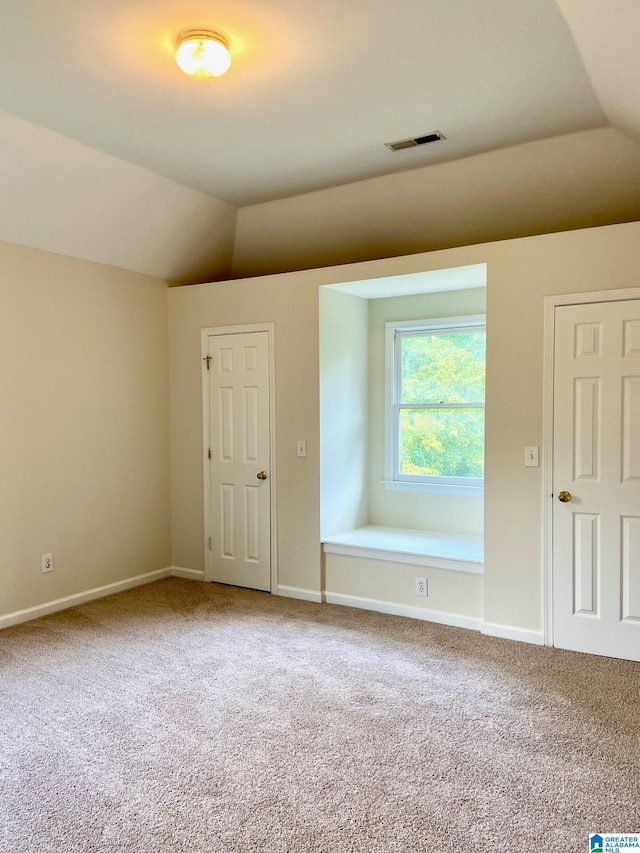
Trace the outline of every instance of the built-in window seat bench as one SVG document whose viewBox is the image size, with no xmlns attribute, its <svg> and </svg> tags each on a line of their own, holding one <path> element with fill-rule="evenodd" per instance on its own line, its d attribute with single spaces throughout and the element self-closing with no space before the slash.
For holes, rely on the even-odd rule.
<svg viewBox="0 0 640 853">
<path fill-rule="evenodd" d="M 371 525 L 325 538 L 324 543 L 324 598 L 327 603 L 372 610 L 481 631 L 483 611 L 483 537 L 439 533 L 432 531 L 392 528 Z"/>
<path fill-rule="evenodd" d="M 541 632 L 516 628 L 484 621 L 484 550 L 482 537 L 370 525 L 325 538 L 323 542 L 325 586 L 324 598 L 327 603 L 375 611 L 479 631 L 483 634 L 540 645 L 544 642 Z"/>
<path fill-rule="evenodd" d="M 357 557 L 365 559 L 386 561 L 479 575 L 484 574 L 484 555 L 483 538 L 478 536 L 447 534 L 431 531 L 384 527 L 371 525 L 325 538 L 323 542 L 325 553 Z"/>
</svg>

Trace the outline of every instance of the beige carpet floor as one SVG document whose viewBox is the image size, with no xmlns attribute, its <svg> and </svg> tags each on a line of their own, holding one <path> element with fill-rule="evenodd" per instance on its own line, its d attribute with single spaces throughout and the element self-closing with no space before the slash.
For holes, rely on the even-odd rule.
<svg viewBox="0 0 640 853">
<path fill-rule="evenodd" d="M 0 849 L 5 853 L 156 853 L 160 851 L 306 853 L 433 851 L 587 851 L 589 831 L 640 831 L 640 665 L 487 638 L 472 632 L 351 609 L 286 600 L 261 593 L 170 579 L 0 632 Z"/>
</svg>

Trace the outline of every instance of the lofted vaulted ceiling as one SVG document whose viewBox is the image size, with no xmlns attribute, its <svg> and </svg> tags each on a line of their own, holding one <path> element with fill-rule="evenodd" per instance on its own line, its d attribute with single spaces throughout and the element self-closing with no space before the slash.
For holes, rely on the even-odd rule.
<svg viewBox="0 0 640 853">
<path fill-rule="evenodd" d="M 0 43 L 0 111 L 23 119 L 232 206 L 240 207 L 378 176 L 454 161 L 476 154 L 609 125 L 640 141 L 640 52 L 640 3 L 636 0 L 389 0 L 214 0 L 55 0 L 23 0 L 4 4 Z M 226 77 L 207 82 L 188 79 L 176 66 L 173 54 L 177 34 L 192 27 L 209 27 L 229 37 L 234 63 Z M 397 153 L 390 152 L 383 143 L 439 130 L 447 140 Z"/>
<path fill-rule="evenodd" d="M 5 5 L 0 40 L 0 108 L 235 205 L 245 205 L 382 174 L 455 159 L 481 152 L 603 125 L 607 121 L 570 30 L 555 0 L 396 0 L 324 0 L 320 3 L 286 0 L 218 2 L 159 0 L 25 0 Z M 178 70 L 173 57 L 175 38 L 182 30 L 203 25 L 229 35 L 235 60 L 228 75 L 215 81 L 190 80 Z M 431 146 L 394 154 L 383 143 L 440 129 L 448 139 Z"/>
</svg>

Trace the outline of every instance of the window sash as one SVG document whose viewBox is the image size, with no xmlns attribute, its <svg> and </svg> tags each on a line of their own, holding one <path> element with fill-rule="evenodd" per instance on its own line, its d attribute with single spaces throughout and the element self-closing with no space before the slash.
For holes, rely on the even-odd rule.
<svg viewBox="0 0 640 853">
<path fill-rule="evenodd" d="M 404 338 L 442 335 L 465 334 L 474 331 L 487 331 L 485 322 L 464 322 L 465 318 L 460 318 L 460 323 L 447 324 L 443 321 L 441 325 L 418 324 L 410 329 L 393 328 L 393 364 L 391 398 L 393 442 L 392 477 L 394 482 L 416 484 L 469 487 L 473 489 L 482 489 L 485 478 L 438 475 L 408 474 L 401 472 L 400 430 L 400 411 L 405 410 L 485 409 L 485 402 L 473 402 L 447 403 L 441 402 L 419 403 L 407 403 L 402 401 L 402 342 Z"/>
<path fill-rule="evenodd" d="M 409 330 L 394 329 L 394 366 L 393 405 L 406 405 L 414 407 L 420 406 L 433 407 L 457 406 L 466 407 L 483 407 L 485 403 L 465 402 L 457 404 L 432 401 L 427 403 L 405 403 L 402 398 L 402 341 L 408 338 L 431 337 L 443 335 L 449 336 L 457 334 L 466 334 L 476 331 L 486 332 L 486 326 L 483 322 L 466 325 L 447 325 L 430 327 L 416 328 Z"/>
<path fill-rule="evenodd" d="M 434 484 L 443 484 L 481 488 L 484 483 L 484 477 L 460 477 L 448 475 L 409 474 L 401 470 L 401 445 L 400 412 L 404 410 L 423 410 L 464 409 L 485 410 L 484 404 L 478 405 L 456 404 L 432 406 L 421 404 L 415 406 L 403 404 L 394 407 L 394 424 L 395 428 L 394 443 L 395 447 L 394 456 L 394 480 L 398 482 Z"/>
</svg>

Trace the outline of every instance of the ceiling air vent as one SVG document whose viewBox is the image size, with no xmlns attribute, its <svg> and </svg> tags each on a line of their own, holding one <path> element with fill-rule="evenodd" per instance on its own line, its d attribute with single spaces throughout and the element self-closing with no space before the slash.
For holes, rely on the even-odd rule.
<svg viewBox="0 0 640 853">
<path fill-rule="evenodd" d="M 440 132 L 435 130 L 435 132 L 412 138 L 405 139 L 389 143 L 385 143 L 386 147 L 393 151 L 398 151 L 403 149 L 416 147 L 422 145 L 442 140 L 447 138 Z"/>
</svg>

